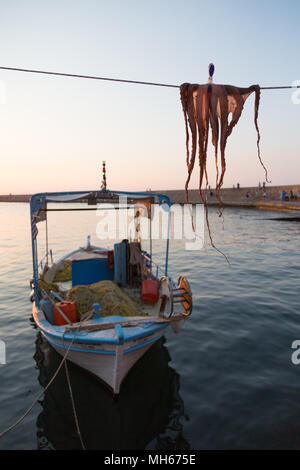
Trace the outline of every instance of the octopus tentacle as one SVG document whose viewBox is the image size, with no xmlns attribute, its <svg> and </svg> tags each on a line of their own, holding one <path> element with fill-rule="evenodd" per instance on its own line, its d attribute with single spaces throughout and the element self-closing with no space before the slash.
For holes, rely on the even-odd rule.
<svg viewBox="0 0 300 470">
<path fill-rule="evenodd" d="M 187 166 L 189 166 L 189 160 L 190 156 L 189 151 L 189 132 L 188 127 L 187 112 L 188 94 L 188 90 L 190 85 L 187 83 L 185 83 L 180 86 L 180 95 L 184 117 L 185 122 L 186 138 L 186 148 L 187 158 L 186 163 L 187 161 Z"/>
<path fill-rule="evenodd" d="M 216 185 L 217 187 L 218 175 L 218 152 L 219 130 L 219 124 L 217 111 L 218 103 L 218 98 L 215 93 L 211 94 L 209 113 L 210 111 L 210 124 L 212 132 L 212 143 L 214 147 L 215 151 L 215 155 L 216 175 Z"/>
<path fill-rule="evenodd" d="M 188 195 L 188 187 L 191 176 L 194 166 L 196 154 L 197 146 L 197 128 L 194 114 L 193 93 L 195 86 L 185 83 L 180 86 L 181 100 L 184 114 L 186 130 L 186 144 L 187 160 L 188 175 L 185 186 L 186 198 L 187 202 L 189 202 Z M 191 154 L 189 148 L 189 128 L 190 128 L 192 139 L 192 143 Z"/>
<path fill-rule="evenodd" d="M 216 246 L 213 241 L 209 222 L 208 207 L 206 199 L 206 195 L 208 183 L 208 179 L 206 166 L 207 160 L 207 150 L 209 134 L 210 113 L 211 103 L 211 88 L 209 89 L 207 85 L 198 88 L 197 98 L 195 102 L 195 113 L 198 131 L 199 149 L 199 164 L 200 168 L 199 185 L 199 193 L 205 208 L 206 225 L 208 230 L 211 246 L 224 256 L 228 263 L 230 264 L 226 255 L 220 250 Z M 206 180 L 205 196 L 203 196 L 202 187 L 204 175 Z"/>
<path fill-rule="evenodd" d="M 268 175 L 267 170 L 265 166 L 262 161 L 260 151 L 260 133 L 258 125 L 258 112 L 260 100 L 260 89 L 259 85 L 254 85 L 255 91 L 255 104 L 254 121 L 257 133 L 257 145 L 258 157 L 263 168 L 264 168 L 266 177 L 266 182 L 270 183 L 271 181 L 268 180 Z"/>
<path fill-rule="evenodd" d="M 213 86 L 211 95 L 210 104 L 210 123 L 212 131 L 212 143 L 214 147 L 215 153 L 216 178 L 216 184 L 215 182 L 216 192 L 216 196 L 219 202 L 219 216 L 222 216 L 223 204 L 220 195 L 220 191 L 218 187 L 219 174 L 218 159 L 219 132 L 219 128 L 220 102 L 219 98 L 220 92 L 220 88 Z"/>
<path fill-rule="evenodd" d="M 221 166 L 221 173 L 218 180 L 217 189 L 219 191 L 223 184 L 223 179 L 225 174 L 226 168 L 225 153 L 225 149 L 227 141 L 228 129 L 228 109 L 227 96 L 222 93 L 219 99 L 220 105 L 220 125 L 221 129 L 220 144 Z"/>
<path fill-rule="evenodd" d="M 202 190 L 203 178 L 205 174 L 207 180 L 206 166 L 207 156 L 208 130 L 209 132 L 209 106 L 207 89 L 207 85 L 203 85 L 198 87 L 197 91 L 194 94 L 194 102 L 195 118 L 197 126 L 198 134 L 198 145 L 199 165 L 200 169 L 199 184 L 199 192 L 203 200 Z"/>
<path fill-rule="evenodd" d="M 197 146 L 197 125 L 195 117 L 194 106 L 194 99 L 193 95 L 195 87 L 196 86 L 191 86 L 189 92 L 189 94 L 187 104 L 187 109 L 188 121 L 192 136 L 192 144 L 190 160 L 188 167 L 189 175 L 190 176 L 193 170 L 196 156 Z"/>
</svg>

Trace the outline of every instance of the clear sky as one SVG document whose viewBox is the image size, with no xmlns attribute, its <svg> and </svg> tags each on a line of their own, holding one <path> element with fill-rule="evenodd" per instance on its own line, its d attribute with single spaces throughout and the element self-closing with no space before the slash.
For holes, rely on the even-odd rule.
<svg viewBox="0 0 300 470">
<path fill-rule="evenodd" d="M 300 0 L 275 1 L 271 0 L 213 0 L 50 0 L 0 0 L 0 66 L 25 68 L 178 84 L 185 82 L 206 83 L 208 63 L 215 62 L 215 83 L 229 83 L 239 87 L 258 83 L 262 86 L 291 85 L 293 80 L 300 80 L 299 51 L 300 37 L 299 26 Z M 0 85 L 6 89 L 6 101 L 0 104 L 0 194 L 85 189 L 95 189 L 100 185 L 102 160 L 106 159 L 108 184 L 111 189 L 179 189 L 184 187 L 186 177 L 185 156 L 185 130 L 178 89 L 45 76 L 0 70 Z M 300 184 L 300 106 L 292 103 L 292 90 L 262 91 L 259 119 L 262 157 L 273 184 Z M 255 185 L 264 180 L 264 172 L 258 161 L 256 150 L 256 133 L 253 122 L 254 95 L 246 103 L 242 117 L 228 140 L 227 151 L 227 172 L 223 187 L 230 187 L 238 181 L 242 186 Z M 213 187 L 215 179 L 213 151 L 210 147 L 208 157 L 210 182 Z M 197 166 L 190 187 L 197 187 L 198 171 Z"/>
</svg>

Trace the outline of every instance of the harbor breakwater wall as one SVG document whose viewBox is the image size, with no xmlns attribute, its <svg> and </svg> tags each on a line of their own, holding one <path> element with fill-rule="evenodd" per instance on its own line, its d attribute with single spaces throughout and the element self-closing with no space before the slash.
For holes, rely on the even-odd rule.
<svg viewBox="0 0 300 470">
<path fill-rule="evenodd" d="M 220 190 L 220 195 L 224 206 L 241 207 L 251 207 L 261 209 L 291 211 L 300 210 L 300 197 L 287 201 L 282 201 L 281 197 L 282 191 L 285 191 L 287 196 L 290 196 L 291 190 L 296 197 L 300 189 L 300 184 L 298 185 L 266 186 L 265 189 L 256 187 L 228 188 L 224 188 Z M 162 191 L 170 197 L 173 203 L 182 204 L 186 202 L 185 190 L 165 190 L 167 191 Z M 198 189 L 189 189 L 189 203 L 202 203 Z M 207 205 L 219 205 L 215 190 L 213 189 L 207 191 Z M 266 193 L 266 197 L 264 197 L 264 190 Z M 248 192 L 249 197 L 245 197 Z"/>
<path fill-rule="evenodd" d="M 0 202 L 29 202 L 30 200 L 31 195 L 14 195 L 10 194 L 8 195 L 0 195 Z"/>
<path fill-rule="evenodd" d="M 222 188 L 220 191 L 221 198 L 223 202 L 229 201 L 230 202 L 249 202 L 252 200 L 256 200 L 281 201 L 281 194 L 284 190 L 289 197 L 291 190 L 295 196 L 300 190 L 300 184 L 298 185 L 272 186 L 266 186 L 265 189 L 267 196 L 266 198 L 263 197 L 264 189 L 256 187 L 228 188 Z M 167 191 L 161 191 L 170 196 L 173 203 L 185 203 L 185 190 L 165 190 Z M 191 203 L 197 203 L 201 202 L 201 198 L 197 189 L 189 189 L 189 199 Z M 209 189 L 207 192 L 207 201 L 217 201 L 215 190 L 211 189 L 213 195 L 211 198 Z M 246 193 L 250 193 L 250 197 L 246 198 Z"/>
<path fill-rule="evenodd" d="M 289 197 L 291 190 L 296 197 L 300 189 L 300 184 L 296 185 L 265 186 L 266 197 L 264 197 L 264 189 L 256 187 L 224 188 L 220 190 L 221 199 L 224 206 L 241 207 L 250 207 L 261 209 L 291 211 L 300 210 L 300 198 L 294 199 L 287 201 L 281 201 L 281 194 L 284 190 Z M 153 190 L 155 192 L 162 192 L 170 197 L 173 204 L 184 204 L 186 200 L 185 190 L 163 190 L 159 191 Z M 31 195 L 0 195 L 0 202 L 29 202 Z M 189 189 L 189 199 L 190 203 L 202 203 L 201 199 L 197 189 Z M 207 201 L 208 205 L 220 205 L 216 195 L 215 190 L 211 188 L 212 195 L 208 189 L 207 194 Z M 250 197 L 245 197 L 248 192 Z"/>
</svg>

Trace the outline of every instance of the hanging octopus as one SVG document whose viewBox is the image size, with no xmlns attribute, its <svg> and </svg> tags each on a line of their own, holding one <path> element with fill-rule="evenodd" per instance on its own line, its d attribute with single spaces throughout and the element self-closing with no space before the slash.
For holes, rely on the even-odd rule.
<svg viewBox="0 0 300 470">
<path fill-rule="evenodd" d="M 184 115 L 186 132 L 186 146 L 188 175 L 185 186 L 186 196 L 188 203 L 188 187 L 193 170 L 198 146 L 198 153 L 200 170 L 199 183 L 199 192 L 206 209 L 206 217 L 208 229 L 209 229 L 206 201 L 202 193 L 203 180 L 205 176 L 206 190 L 208 185 L 208 179 L 206 166 L 207 162 L 207 149 L 210 127 L 212 134 L 212 142 L 215 152 L 216 178 L 216 194 L 221 205 L 220 191 L 226 170 L 225 151 L 227 140 L 240 117 L 246 100 L 251 93 L 255 92 L 255 104 L 254 121 L 257 132 L 257 141 L 258 157 L 265 171 L 267 180 L 267 171 L 261 160 L 259 143 L 260 141 L 260 135 L 257 121 L 260 98 L 260 89 L 259 85 L 253 85 L 248 88 L 240 88 L 229 85 L 217 85 L 210 83 L 202 85 L 185 83 L 180 86 L 180 95 Z M 219 168 L 218 155 L 218 146 L 220 146 L 220 154 L 221 168 Z M 228 123 L 228 116 L 232 112 L 232 120 Z M 211 235 L 209 230 L 210 239 L 213 246 Z M 190 132 L 191 134 L 191 147 L 190 144 Z"/>
</svg>

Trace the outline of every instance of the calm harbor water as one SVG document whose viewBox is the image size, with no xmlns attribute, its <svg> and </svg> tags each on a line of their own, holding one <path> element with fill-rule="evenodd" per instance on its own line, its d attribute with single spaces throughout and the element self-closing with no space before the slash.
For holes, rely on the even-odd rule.
<svg viewBox="0 0 300 470">
<path fill-rule="evenodd" d="M 168 330 L 164 340 L 154 346 L 135 367 L 125 380 L 119 400 L 114 402 L 110 394 L 98 380 L 74 365 L 69 367 L 83 440 L 88 449 L 300 449 L 300 367 L 291 363 L 291 343 L 300 337 L 299 287 L 300 251 L 300 223 L 271 220 L 281 214 L 273 212 L 227 208 L 224 214 L 224 228 L 215 208 L 210 211 L 214 242 L 229 258 L 230 264 L 207 243 L 201 251 L 186 251 L 181 241 L 171 243 L 170 272 L 175 278 L 180 274 L 186 274 L 193 289 L 194 308 L 192 316 L 178 336 Z M 0 339 L 6 342 L 7 363 L 0 366 L 0 432 L 20 417 L 51 378 L 61 358 L 41 337 L 31 320 L 31 305 L 29 301 L 29 280 L 32 275 L 29 212 L 29 205 L 0 203 L 0 228 Z M 75 427 L 65 375 L 62 371 L 44 397 L 22 423 L 0 440 L 0 449 L 80 449 Z M 84 214 L 83 219 L 70 213 L 65 216 L 58 214 L 49 216 L 49 238 L 55 257 L 83 245 L 88 233 L 95 244 L 105 245 L 96 239 L 96 218 L 94 213 Z M 158 255 L 162 249 L 160 242 L 155 242 Z"/>
</svg>

